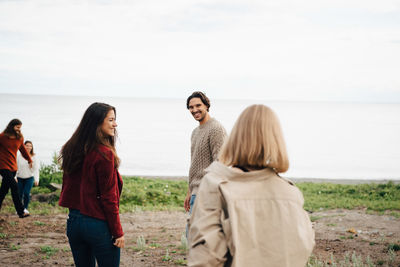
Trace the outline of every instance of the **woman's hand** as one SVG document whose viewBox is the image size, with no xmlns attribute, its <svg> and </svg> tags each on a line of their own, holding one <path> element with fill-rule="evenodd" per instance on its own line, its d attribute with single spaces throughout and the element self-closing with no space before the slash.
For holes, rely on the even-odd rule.
<svg viewBox="0 0 400 267">
<path fill-rule="evenodd" d="M 120 236 L 122 237 L 117 238 L 114 243 L 114 246 L 121 248 L 124 248 L 124 236 Z"/>
<path fill-rule="evenodd" d="M 38 186 L 39 184 L 39 182 L 38 181 L 34 181 L 34 186 Z"/>
</svg>

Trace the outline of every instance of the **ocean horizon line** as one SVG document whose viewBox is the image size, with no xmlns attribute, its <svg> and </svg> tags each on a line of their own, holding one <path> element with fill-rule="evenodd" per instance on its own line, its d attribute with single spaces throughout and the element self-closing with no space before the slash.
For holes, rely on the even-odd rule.
<svg viewBox="0 0 400 267">
<path fill-rule="evenodd" d="M 244 101 L 246 102 L 255 101 L 255 103 L 267 102 L 274 103 L 329 103 L 336 104 L 334 103 L 349 104 L 400 104 L 400 101 L 374 101 L 340 100 L 299 100 L 270 99 L 240 98 L 219 98 L 217 97 L 213 100 L 222 101 Z M 15 96 L 33 96 L 38 97 L 42 96 L 57 97 L 72 97 L 95 98 L 111 98 L 124 99 L 129 98 L 133 99 L 154 100 L 175 100 L 186 101 L 187 96 L 181 97 L 159 97 L 149 96 L 117 95 L 112 96 L 108 95 L 85 95 L 63 94 L 42 94 L 38 93 L 34 94 L 20 93 L 6 93 L 0 92 L 0 95 Z"/>
</svg>

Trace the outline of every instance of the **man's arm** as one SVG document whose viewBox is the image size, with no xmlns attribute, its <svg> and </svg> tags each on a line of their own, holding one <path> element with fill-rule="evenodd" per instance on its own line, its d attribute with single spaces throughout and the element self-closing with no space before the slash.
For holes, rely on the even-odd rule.
<svg viewBox="0 0 400 267">
<path fill-rule="evenodd" d="M 217 160 L 219 152 L 221 148 L 224 143 L 226 136 L 227 136 L 226 131 L 221 125 L 220 127 L 213 128 L 212 131 L 210 133 L 210 148 L 212 155 L 213 161 Z"/>
</svg>

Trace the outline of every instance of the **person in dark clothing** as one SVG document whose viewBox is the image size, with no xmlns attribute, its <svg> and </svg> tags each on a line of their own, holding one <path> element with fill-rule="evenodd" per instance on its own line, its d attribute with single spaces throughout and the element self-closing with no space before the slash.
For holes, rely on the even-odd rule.
<svg viewBox="0 0 400 267">
<path fill-rule="evenodd" d="M 19 150 L 24 158 L 28 161 L 30 168 L 32 168 L 32 160 L 24 145 L 24 140 L 23 136 L 21 132 L 22 122 L 18 119 L 12 119 L 9 123 L 4 131 L 0 135 L 0 174 L 2 177 L 2 182 L 0 188 L 0 208 L 5 197 L 10 189 L 12 195 L 13 203 L 19 217 L 22 218 L 29 216 L 29 213 L 24 213 L 24 207 L 21 201 L 18 190 L 18 185 L 15 179 L 17 168 L 17 151 Z"/>
</svg>

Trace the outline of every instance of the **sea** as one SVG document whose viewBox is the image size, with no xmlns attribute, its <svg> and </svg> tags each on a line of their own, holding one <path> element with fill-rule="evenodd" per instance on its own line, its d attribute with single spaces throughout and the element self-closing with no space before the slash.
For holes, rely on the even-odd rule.
<svg viewBox="0 0 400 267">
<path fill-rule="evenodd" d="M 288 151 L 291 168 L 283 176 L 290 178 L 325 179 L 400 180 L 400 104 L 391 104 L 323 102 L 288 102 L 280 101 L 211 99 L 210 115 L 222 123 L 229 134 L 240 113 L 250 104 L 264 104 L 272 108 L 279 117 Z M 18 118 L 23 122 L 22 131 L 26 140 L 32 140 L 35 151 L 42 164 L 50 164 L 54 155 L 59 152 L 62 146 L 70 137 L 78 125 L 86 108 L 93 102 L 104 102 L 116 107 L 117 113 L 118 133 L 117 152 L 122 161 L 119 171 L 124 175 L 171 177 L 187 177 L 190 163 L 190 138 L 192 130 L 199 125 L 186 108 L 186 99 L 161 99 L 118 97 L 65 96 L 0 94 L 0 131 L 4 130 L 9 121 L 14 118 Z"/>
</svg>

